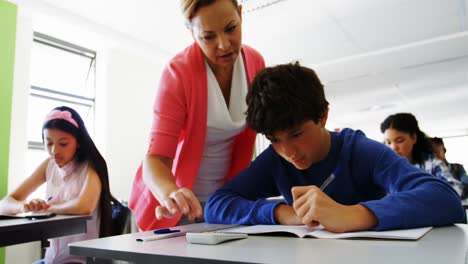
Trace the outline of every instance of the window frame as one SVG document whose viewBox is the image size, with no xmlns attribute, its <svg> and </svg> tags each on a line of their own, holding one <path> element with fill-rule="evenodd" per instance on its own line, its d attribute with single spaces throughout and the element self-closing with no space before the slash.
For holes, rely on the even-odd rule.
<svg viewBox="0 0 468 264">
<path fill-rule="evenodd" d="M 92 70 L 93 71 L 94 77 L 93 83 L 94 97 L 88 97 L 76 94 L 63 92 L 47 87 L 41 87 L 34 85 L 31 82 L 29 89 L 29 98 L 32 97 L 41 98 L 63 103 L 67 103 L 89 107 L 89 109 L 92 113 L 94 123 L 95 119 L 95 110 L 96 78 L 96 69 L 97 53 L 94 51 L 72 43 L 58 39 L 48 35 L 38 32 L 34 32 L 33 37 L 33 42 L 51 47 L 77 55 L 86 57 L 91 60 L 86 78 L 88 78 Z M 43 142 L 27 139 L 28 150 L 45 150 Z M 94 131 L 89 131 L 90 134 L 94 134 Z"/>
</svg>

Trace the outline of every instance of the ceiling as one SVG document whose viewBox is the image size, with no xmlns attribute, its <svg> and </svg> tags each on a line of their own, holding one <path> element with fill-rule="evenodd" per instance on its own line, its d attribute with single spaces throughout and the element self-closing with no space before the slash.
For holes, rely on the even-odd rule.
<svg viewBox="0 0 468 264">
<path fill-rule="evenodd" d="M 343 127 L 361 128 L 372 138 L 380 138 L 379 125 L 388 114 L 404 111 L 415 113 L 423 130 L 433 136 L 453 136 L 468 135 L 468 20 L 466 16 L 468 9 L 468 0 L 272 0 L 243 0 L 243 42 L 259 50 L 266 59 L 267 65 L 271 65 L 299 60 L 302 64 L 314 68 L 323 81 L 330 104 L 329 125 L 334 128 Z M 43 3 L 66 11 L 143 42 L 173 55 L 191 42 L 191 36 L 184 26 L 177 0 L 42 0 Z"/>
</svg>

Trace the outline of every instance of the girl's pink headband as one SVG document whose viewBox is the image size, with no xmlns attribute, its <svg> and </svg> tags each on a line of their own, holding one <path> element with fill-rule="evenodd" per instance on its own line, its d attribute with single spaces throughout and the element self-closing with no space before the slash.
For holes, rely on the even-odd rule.
<svg viewBox="0 0 468 264">
<path fill-rule="evenodd" d="M 72 114 L 68 111 L 52 110 L 46 117 L 44 123 L 45 123 L 51 120 L 60 119 L 67 121 L 72 124 L 76 127 L 79 128 L 78 123 L 72 118 Z"/>
</svg>

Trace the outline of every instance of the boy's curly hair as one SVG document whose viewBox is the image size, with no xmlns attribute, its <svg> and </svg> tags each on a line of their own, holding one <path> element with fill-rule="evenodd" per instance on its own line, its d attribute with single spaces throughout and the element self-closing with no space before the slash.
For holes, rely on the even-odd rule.
<svg viewBox="0 0 468 264">
<path fill-rule="evenodd" d="M 305 121 L 312 120 L 317 124 L 328 110 L 328 102 L 325 97 L 323 86 L 315 72 L 312 69 L 301 66 L 297 61 L 296 63 L 284 64 L 273 67 L 268 67 L 259 72 L 252 83 L 251 88 L 246 98 L 247 105 L 246 118 L 248 126 L 260 133 L 267 135 L 293 128 Z"/>
</svg>

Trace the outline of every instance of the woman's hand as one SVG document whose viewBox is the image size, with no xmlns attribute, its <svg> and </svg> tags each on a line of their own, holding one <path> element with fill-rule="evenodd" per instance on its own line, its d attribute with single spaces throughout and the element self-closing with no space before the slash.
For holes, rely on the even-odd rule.
<svg viewBox="0 0 468 264">
<path fill-rule="evenodd" d="M 165 218 L 172 218 L 181 213 L 188 216 L 189 219 L 192 220 L 197 217 L 201 217 L 203 213 L 202 210 L 201 204 L 192 191 L 186 188 L 181 188 L 176 190 L 169 193 L 169 194 L 158 199 L 161 205 L 155 208 L 155 213 L 158 220 Z"/>
<path fill-rule="evenodd" d="M 310 226 L 316 226 L 320 224 L 328 231 L 339 233 L 351 231 L 367 230 L 377 225 L 377 217 L 368 209 L 361 205 L 356 205 L 348 206 L 340 204 L 336 202 L 323 192 L 316 186 L 310 186 L 292 187 L 293 200 L 293 207 L 296 213 L 301 219 L 303 224 Z"/>
<path fill-rule="evenodd" d="M 42 211 L 47 210 L 50 206 L 45 200 L 39 199 L 31 199 L 33 200 L 23 202 L 23 206 L 22 210 L 23 212 L 38 211 Z"/>
</svg>

